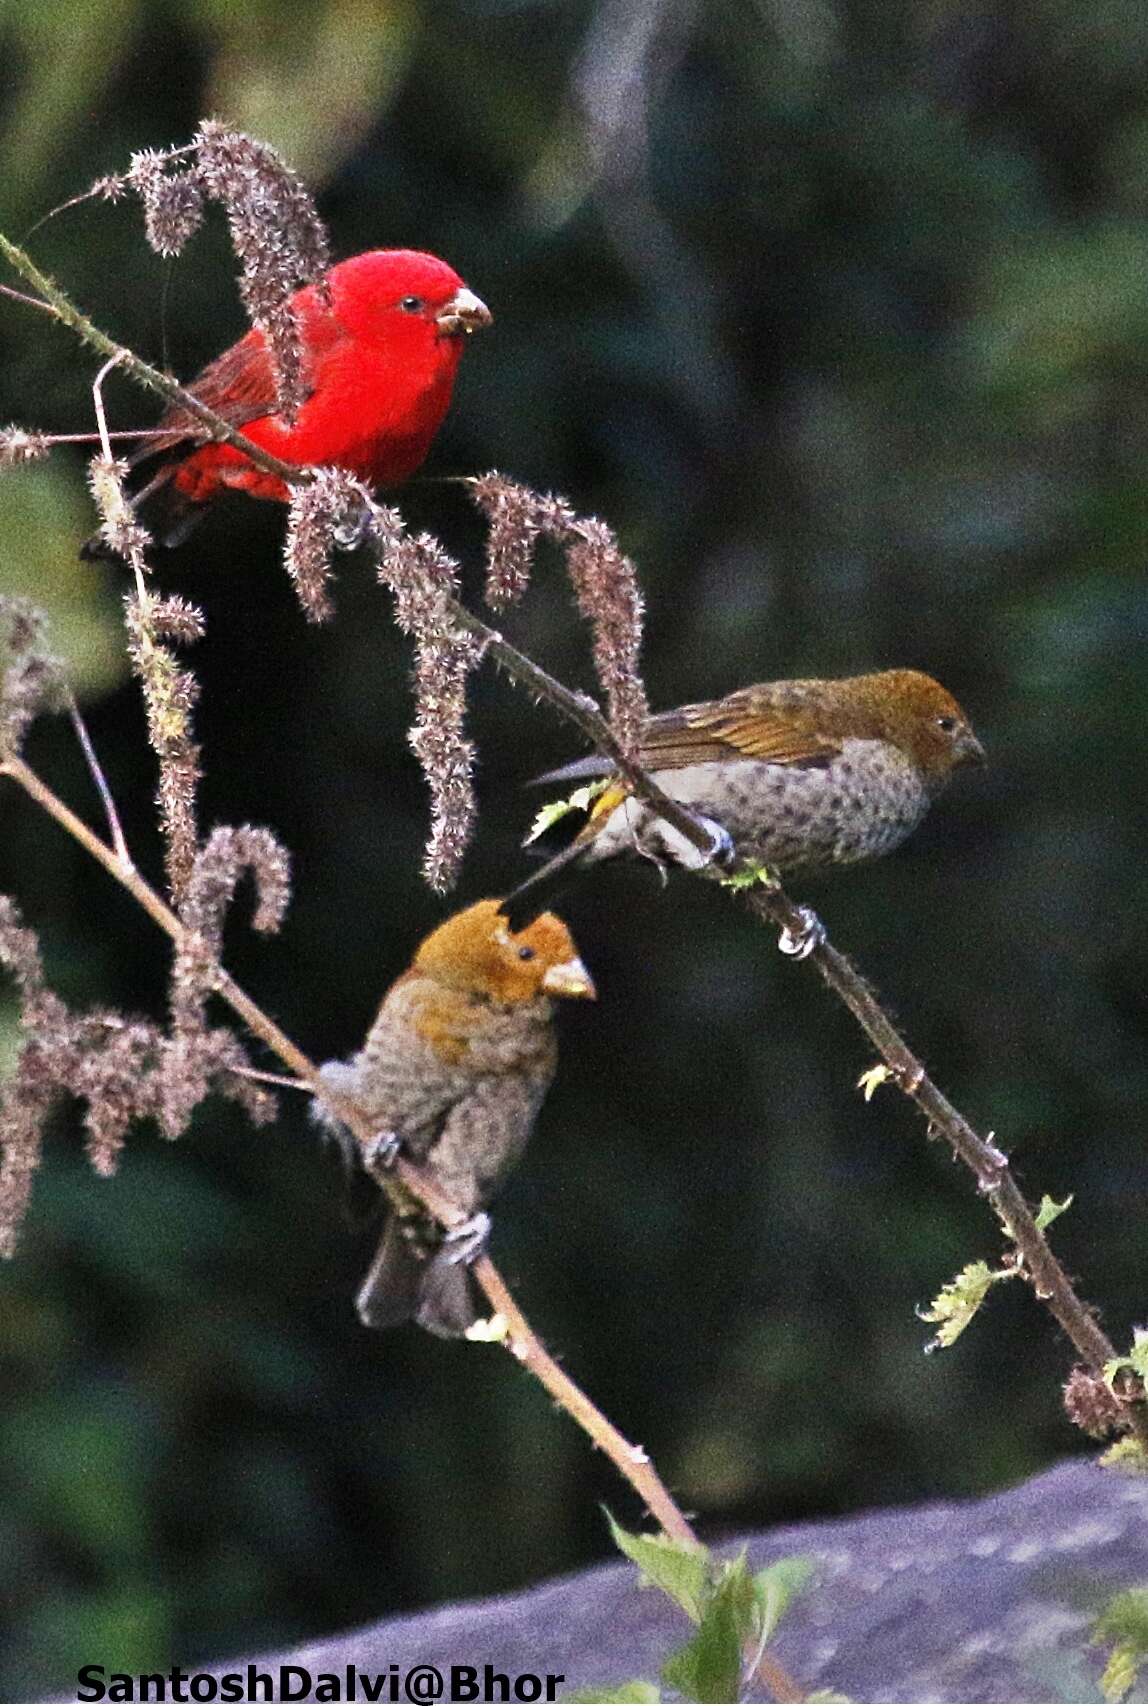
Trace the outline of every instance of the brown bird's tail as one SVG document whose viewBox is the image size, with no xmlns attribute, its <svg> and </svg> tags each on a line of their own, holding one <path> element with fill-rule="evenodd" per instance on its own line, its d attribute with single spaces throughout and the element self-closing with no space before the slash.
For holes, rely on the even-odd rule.
<svg viewBox="0 0 1148 1706">
<path fill-rule="evenodd" d="M 430 1333 L 447 1338 L 463 1337 L 483 1313 L 477 1305 L 469 1270 L 464 1263 L 449 1261 L 438 1248 L 428 1252 L 417 1233 L 418 1219 L 406 1227 L 394 1213 L 389 1216 L 377 1254 L 355 1300 L 359 1316 L 364 1325 L 380 1331 L 411 1319 Z"/>
</svg>

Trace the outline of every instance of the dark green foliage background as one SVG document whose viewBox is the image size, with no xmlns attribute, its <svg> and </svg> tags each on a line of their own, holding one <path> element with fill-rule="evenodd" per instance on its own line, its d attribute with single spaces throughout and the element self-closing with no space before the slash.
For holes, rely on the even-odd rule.
<svg viewBox="0 0 1148 1706">
<path fill-rule="evenodd" d="M 609 24 L 608 4 L 250 5 L 105 2 L 27 8 L 0 21 L 0 214 L 13 233 L 142 147 L 180 141 L 213 109 L 281 143 L 315 186 L 339 253 L 406 243 L 442 252 L 493 306 L 498 324 L 467 352 L 452 418 L 402 507 L 475 563 L 481 535 L 459 491 L 431 476 L 501 467 L 610 520 L 640 564 L 649 601 L 648 678 L 656 706 L 774 676 L 910 664 L 933 671 L 963 700 L 992 754 L 991 771 L 961 780 L 908 847 L 872 870 L 803 891 L 889 1000 L 945 1087 L 1012 1155 L 1029 1192 L 1077 1193 L 1056 1244 L 1121 1343 L 1144 1312 L 1148 718 L 1148 20 L 1135 0 L 972 7 L 941 0 L 762 0 L 666 7 L 672 38 L 649 84 L 648 175 L 597 174 L 575 93 L 581 53 Z M 606 1465 L 501 1351 L 360 1331 L 349 1302 L 370 1243 L 344 1226 L 338 1173 L 293 1101 L 277 1128 L 256 1133 L 213 1104 L 176 1147 L 140 1132 L 110 1184 L 85 1170 L 74 1128 L 54 1132 L 19 1259 L 0 1276 L 0 1586 L 8 1638 L 0 1692 L 26 1694 L 93 1660 L 126 1670 L 256 1649 L 446 1597 L 515 1587 L 604 1554 L 600 1499 L 634 1526 L 641 1516 Z M 563 1015 L 564 1067 L 526 1162 L 499 1207 L 494 1252 L 544 1336 L 623 1429 L 643 1442 L 705 1531 L 999 1486 L 1079 1445 L 1057 1410 L 1068 1350 L 1022 1288 L 1001 1288 L 958 1348 L 928 1360 L 915 1312 L 963 1262 L 1000 1250 L 991 1215 L 894 1093 L 865 1106 L 852 1087 L 872 1056 L 846 1016 L 717 891 L 633 869 L 598 874 L 565 908 L 603 993 L 598 1008 Z M 354 1048 L 383 989 L 443 910 L 419 881 L 425 793 L 405 743 L 408 656 L 364 560 L 341 566 L 336 624 L 308 630 L 277 560 L 282 514 L 237 500 L 158 570 L 161 583 L 203 605 L 204 820 L 267 822 L 294 852 L 296 897 L 280 939 L 254 943 L 238 916 L 229 930 L 229 963 L 302 1045 L 321 1058 Z M 143 864 L 159 870 L 139 703 L 114 654 L 116 576 L 73 561 L 85 514 L 80 457 L 0 481 L 0 585 L 40 592 L 75 658 L 92 728 Z M 108 330 L 189 375 L 241 326 L 221 221 L 172 266 L 144 249 L 137 208 L 87 204 L 39 230 L 32 246 Z M 152 928 L 48 823 L 4 793 L 0 877 L 41 932 L 54 983 L 71 1000 L 162 1011 L 166 955 Z M 486 670 L 473 687 L 483 818 L 457 901 L 501 891 L 526 868 L 516 845 L 535 803 L 519 784 L 574 749 L 559 725 Z M 92 362 L 43 318 L 0 302 L 0 416 L 62 430 L 87 424 Z M 586 643 L 557 563 L 547 558 L 507 631 L 565 678 L 591 686 Z M 94 808 L 67 730 L 41 726 L 30 751 L 69 798 Z M 119 423 L 146 423 L 149 405 L 122 383 L 110 393 Z"/>
</svg>

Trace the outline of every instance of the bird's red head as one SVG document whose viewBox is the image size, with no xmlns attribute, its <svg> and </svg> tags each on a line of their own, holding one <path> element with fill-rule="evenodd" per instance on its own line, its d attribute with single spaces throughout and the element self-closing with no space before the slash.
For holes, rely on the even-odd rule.
<svg viewBox="0 0 1148 1706">
<path fill-rule="evenodd" d="M 491 313 L 448 264 L 432 254 L 411 250 L 373 250 L 339 263 L 327 274 L 334 314 L 352 336 L 367 345 L 384 346 L 399 353 L 408 347 L 412 353 L 441 342 L 444 354 L 455 360 L 467 333 L 492 324 Z"/>
<path fill-rule="evenodd" d="M 415 955 L 414 970 L 455 988 L 504 1004 L 517 1004 L 548 995 L 594 999 L 595 988 L 565 924 L 554 913 L 544 913 L 519 932 L 512 932 L 497 900 L 483 900 L 449 918 L 425 939 Z"/>
</svg>

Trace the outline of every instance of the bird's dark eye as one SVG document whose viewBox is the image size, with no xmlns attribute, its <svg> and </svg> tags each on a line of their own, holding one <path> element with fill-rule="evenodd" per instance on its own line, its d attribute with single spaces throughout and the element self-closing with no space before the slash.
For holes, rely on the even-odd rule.
<svg viewBox="0 0 1148 1706">
<path fill-rule="evenodd" d="M 399 306 L 403 313 L 416 314 L 422 311 L 425 306 L 424 299 L 416 295 L 408 295 L 400 299 Z"/>
<path fill-rule="evenodd" d="M 518 956 L 520 960 L 527 961 L 535 958 L 535 951 L 532 947 L 526 946 L 522 946 L 518 951 Z"/>
<path fill-rule="evenodd" d="M 952 733 L 956 731 L 957 725 L 957 720 L 954 716 L 944 715 L 936 719 L 937 725 L 941 730 L 947 733 Z"/>
</svg>

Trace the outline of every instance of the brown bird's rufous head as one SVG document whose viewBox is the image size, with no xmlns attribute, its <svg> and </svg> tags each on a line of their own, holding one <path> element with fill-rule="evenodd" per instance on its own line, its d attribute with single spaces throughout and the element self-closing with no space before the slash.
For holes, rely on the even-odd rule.
<svg viewBox="0 0 1148 1706">
<path fill-rule="evenodd" d="M 495 898 L 480 901 L 447 919 L 423 941 L 415 956 L 412 969 L 453 989 L 479 995 L 501 1005 L 515 1005 L 546 996 L 596 999 L 596 989 L 565 924 L 553 912 L 542 913 L 521 930 L 512 931 Z"/>
<path fill-rule="evenodd" d="M 925 673 L 909 669 L 896 669 L 860 676 L 835 684 L 855 707 L 860 725 L 868 724 L 873 736 L 889 741 L 911 757 L 933 790 L 941 787 L 955 769 L 967 765 L 984 765 L 987 757 L 960 705 L 936 680 Z"/>
<path fill-rule="evenodd" d="M 913 761 L 930 791 L 936 793 L 957 766 L 985 762 L 984 752 L 958 702 L 930 676 L 912 669 L 895 669 L 845 678 L 793 680 L 763 683 L 736 690 L 722 699 L 680 708 L 651 718 L 638 753 L 645 768 L 655 772 L 696 764 L 754 759 L 783 766 L 816 764 L 834 759 L 847 739 L 876 740 L 895 746 Z M 595 817 L 602 817 L 610 800 L 606 795 L 595 807 Z"/>
</svg>

